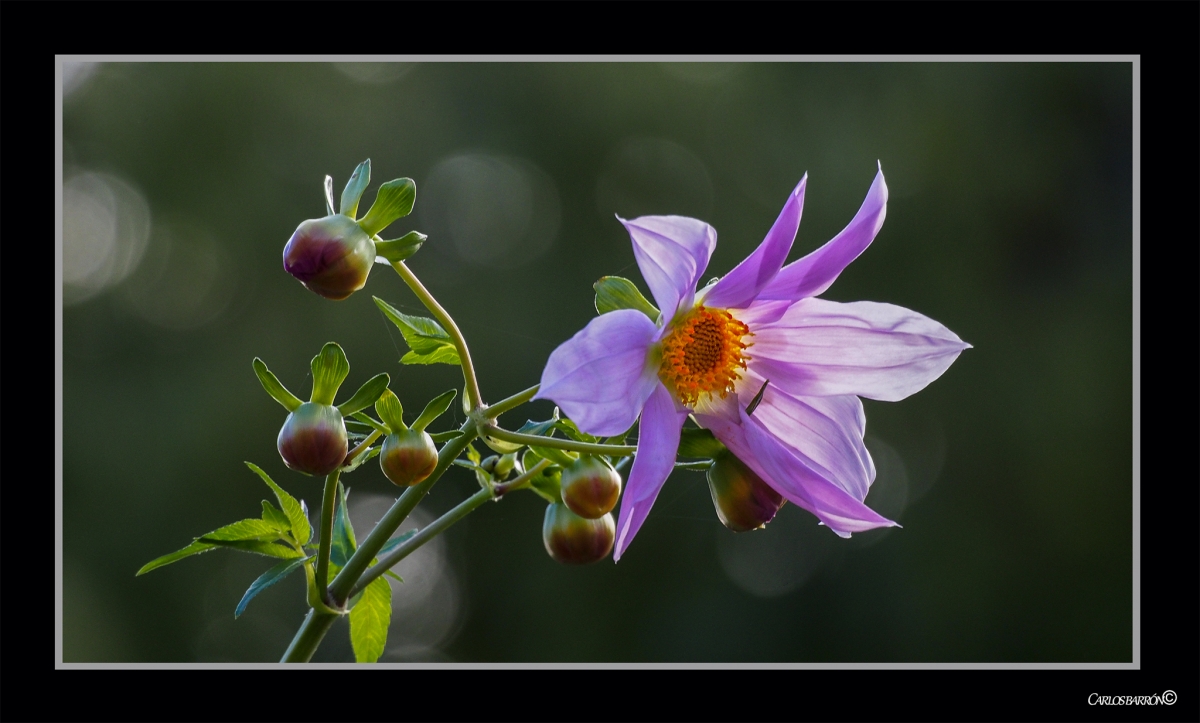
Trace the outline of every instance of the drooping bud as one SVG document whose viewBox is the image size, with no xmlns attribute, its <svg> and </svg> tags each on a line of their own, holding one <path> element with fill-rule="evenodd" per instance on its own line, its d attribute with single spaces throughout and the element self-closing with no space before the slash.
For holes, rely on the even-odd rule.
<svg viewBox="0 0 1200 723">
<path fill-rule="evenodd" d="M 342 414 L 335 406 L 314 402 L 305 402 L 290 413 L 280 431 L 277 442 L 277 448 L 286 465 L 292 469 L 306 474 L 320 476 L 327 475 L 342 465 L 348 452 L 347 434 Z"/>
<path fill-rule="evenodd" d="M 385 438 L 379 458 L 381 467 L 386 477 L 395 484 L 402 487 L 415 485 L 426 479 L 434 470 L 438 462 L 438 452 L 430 435 L 422 430 L 411 428 L 390 434 Z"/>
<path fill-rule="evenodd" d="M 564 470 L 562 477 L 562 500 L 571 511 L 580 516 L 589 519 L 597 519 L 610 512 L 615 506 L 620 495 L 622 482 L 620 474 L 598 457 L 583 455 Z"/>
<path fill-rule="evenodd" d="M 724 525 L 735 532 L 740 532 L 762 528 L 773 519 L 786 500 L 732 453 L 725 452 L 718 455 L 706 474 L 711 495 L 719 518 Z"/>
<path fill-rule="evenodd" d="M 300 224 L 285 246 L 283 260 L 285 270 L 303 283 L 307 288 L 328 299 L 337 300 L 344 299 L 363 287 L 376 257 L 375 243 L 352 218 L 341 214 L 333 214 L 323 218 L 306 220 Z"/>
<path fill-rule="evenodd" d="M 587 519 L 577 515 L 561 503 L 554 503 L 547 506 L 543 526 L 543 542 L 548 553 L 556 561 L 565 564 L 585 564 L 598 561 L 606 557 L 612 549 L 615 537 L 615 523 L 611 514 L 606 514 L 597 519 Z"/>
</svg>

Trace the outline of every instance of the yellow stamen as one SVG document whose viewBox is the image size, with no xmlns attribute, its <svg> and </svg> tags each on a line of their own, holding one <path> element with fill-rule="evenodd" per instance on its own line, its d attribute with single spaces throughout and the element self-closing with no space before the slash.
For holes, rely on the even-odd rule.
<svg viewBox="0 0 1200 723">
<path fill-rule="evenodd" d="M 658 376 L 685 406 L 694 406 L 703 394 L 725 396 L 734 389 L 735 382 L 742 377 L 739 370 L 745 369 L 748 356 L 743 352 L 749 345 L 741 340 L 751 334 L 749 328 L 724 310 L 698 306 L 679 322 L 662 343 L 662 362 Z"/>
</svg>

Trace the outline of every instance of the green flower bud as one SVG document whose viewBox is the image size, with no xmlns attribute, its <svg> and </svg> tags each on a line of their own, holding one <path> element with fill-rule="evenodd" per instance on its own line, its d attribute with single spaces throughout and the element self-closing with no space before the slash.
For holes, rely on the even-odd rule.
<svg viewBox="0 0 1200 723">
<path fill-rule="evenodd" d="M 562 477 L 562 500 L 571 511 L 580 516 L 589 519 L 601 518 L 615 507 L 621 492 L 622 480 L 620 474 L 596 456 L 583 455 L 564 470 Z"/>
<path fill-rule="evenodd" d="M 302 222 L 286 244 L 283 254 L 284 269 L 311 290 L 328 299 L 343 300 L 364 286 L 376 256 L 376 249 L 373 241 L 350 216 L 333 214 L 320 219 L 312 219 Z"/>
<path fill-rule="evenodd" d="M 335 406 L 306 401 L 289 414 L 278 435 L 277 448 L 286 465 L 291 469 L 310 475 L 323 476 L 332 472 L 343 464 L 348 451 L 347 434 L 342 414 Z"/>
<path fill-rule="evenodd" d="M 612 549 L 615 537 L 615 523 L 611 514 L 606 514 L 597 519 L 586 519 L 575 514 L 563 504 L 555 503 L 548 506 L 545 514 L 542 534 L 546 550 L 553 559 L 564 564 L 585 564 L 598 561 L 606 557 Z"/>
<path fill-rule="evenodd" d="M 438 453 L 430 434 L 412 428 L 390 434 L 385 440 L 379 457 L 381 467 L 386 477 L 395 484 L 402 487 L 415 485 L 427 478 L 434 470 L 438 462 Z"/>
<path fill-rule="evenodd" d="M 786 500 L 733 454 L 726 452 L 718 455 L 707 472 L 709 488 L 718 516 L 724 525 L 735 532 L 747 531 L 761 528 L 774 517 Z"/>
</svg>

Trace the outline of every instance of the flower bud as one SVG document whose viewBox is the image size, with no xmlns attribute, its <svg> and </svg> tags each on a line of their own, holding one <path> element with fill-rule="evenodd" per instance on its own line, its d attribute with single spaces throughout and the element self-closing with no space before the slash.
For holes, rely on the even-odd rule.
<svg viewBox="0 0 1200 723">
<path fill-rule="evenodd" d="M 733 454 L 727 452 L 717 456 L 707 475 L 710 492 L 719 518 L 724 525 L 735 532 L 739 532 L 762 528 L 767 522 L 771 521 L 786 500 Z"/>
<path fill-rule="evenodd" d="M 364 286 L 376 256 L 375 242 L 352 219 L 342 214 L 333 214 L 320 219 L 312 219 L 302 222 L 286 244 L 283 254 L 284 269 L 311 290 L 327 299 L 338 300 L 344 299 Z"/>
<path fill-rule="evenodd" d="M 612 548 L 615 537 L 615 523 L 611 514 L 605 514 L 598 519 L 586 519 L 575 514 L 562 503 L 554 503 L 547 506 L 543 526 L 543 542 L 548 553 L 556 561 L 565 564 L 584 564 L 599 561 L 608 555 Z"/>
<path fill-rule="evenodd" d="M 430 434 L 412 428 L 390 434 L 385 440 L 379 457 L 381 467 L 386 477 L 395 484 L 402 487 L 415 485 L 424 480 L 432 473 L 438 462 L 438 453 Z"/>
<path fill-rule="evenodd" d="M 336 407 L 315 402 L 306 402 L 289 414 L 278 436 L 277 448 L 286 465 L 292 469 L 306 474 L 322 476 L 332 472 L 343 464 L 348 451 L 347 434 L 342 414 Z"/>
<path fill-rule="evenodd" d="M 622 482 L 620 474 L 596 457 L 584 455 L 563 471 L 561 496 L 563 501 L 570 510 L 579 516 L 590 519 L 597 519 L 610 512 L 615 506 L 620 495 Z"/>
</svg>

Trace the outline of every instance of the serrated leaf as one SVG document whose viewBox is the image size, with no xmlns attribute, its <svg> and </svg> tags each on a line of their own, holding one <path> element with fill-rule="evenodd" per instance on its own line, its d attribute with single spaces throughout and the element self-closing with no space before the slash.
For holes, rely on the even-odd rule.
<svg viewBox="0 0 1200 723">
<path fill-rule="evenodd" d="M 391 615 L 391 588 L 386 579 L 380 577 L 370 583 L 364 590 L 360 598 L 349 613 L 351 641 L 357 663 L 376 662 L 384 652 Z"/>
<path fill-rule="evenodd" d="M 381 394 L 386 391 L 391 377 L 386 373 L 382 373 L 373 377 L 361 386 L 350 399 L 337 406 L 338 410 L 345 416 L 361 410 L 375 403 Z"/>
<path fill-rule="evenodd" d="M 463 435 L 462 430 L 451 430 L 446 432 L 431 433 L 430 436 L 436 444 L 442 444 Z"/>
<path fill-rule="evenodd" d="M 601 314 L 620 309 L 634 309 L 643 313 L 653 321 L 657 321 L 660 313 L 658 309 L 646 299 L 631 281 L 622 277 L 614 276 L 604 276 L 592 286 L 596 292 L 595 305 L 597 312 Z"/>
<path fill-rule="evenodd" d="M 411 231 L 400 238 L 390 240 L 376 239 L 375 243 L 377 255 L 392 263 L 402 261 L 414 255 L 427 239 L 426 235 L 415 231 Z"/>
<path fill-rule="evenodd" d="M 275 543 L 262 540 L 211 540 L 200 537 L 201 542 L 210 542 L 217 546 L 284 559 L 290 559 L 303 556 L 293 548 Z"/>
<path fill-rule="evenodd" d="M 301 545 L 307 544 L 311 538 L 311 526 L 308 519 L 308 511 L 303 502 L 297 500 L 277 485 L 262 469 L 250 462 L 244 463 L 261 478 L 273 491 L 284 513 L 288 518 L 293 538 Z"/>
<path fill-rule="evenodd" d="M 338 504 L 335 513 L 333 534 L 331 539 L 330 558 L 331 563 L 339 568 L 343 567 L 353 554 L 356 548 L 356 542 L 352 525 L 348 516 L 346 502 L 347 494 L 344 486 L 339 481 L 338 486 Z"/>
<path fill-rule="evenodd" d="M 458 365 L 460 361 L 459 355 L 448 334 L 435 320 L 424 317 L 412 316 L 404 314 L 377 297 L 373 297 L 380 310 L 398 327 L 411 351 L 405 354 L 400 361 L 404 364 L 425 364 L 444 363 Z"/>
<path fill-rule="evenodd" d="M 253 369 L 265 391 L 290 412 L 294 411 L 304 402 L 287 390 L 261 359 L 256 357 L 253 361 Z"/>
<path fill-rule="evenodd" d="M 360 199 L 370 182 L 371 169 L 370 158 L 357 166 L 342 193 L 340 207 L 340 213 L 355 220 Z"/>
<path fill-rule="evenodd" d="M 332 176 L 326 174 L 324 184 L 324 192 L 328 215 L 332 215 L 336 214 L 333 195 L 333 180 Z"/>
<path fill-rule="evenodd" d="M 326 343 L 320 353 L 312 359 L 310 366 L 313 376 L 313 388 L 311 401 L 327 405 L 332 405 L 337 392 L 343 382 L 348 375 L 350 369 L 348 361 L 341 347 L 335 342 Z"/>
<path fill-rule="evenodd" d="M 158 568 L 193 555 L 208 551 L 214 549 L 217 545 L 195 541 L 187 546 L 176 551 L 152 560 L 139 569 L 135 576 L 139 576 Z"/>
<path fill-rule="evenodd" d="M 403 407 L 399 398 L 389 389 L 384 391 L 375 404 L 375 411 L 383 421 L 389 429 L 389 433 L 403 431 L 408 429 L 403 420 Z"/>
<path fill-rule="evenodd" d="M 266 522 L 275 526 L 282 531 L 287 533 L 290 529 L 290 522 L 286 515 L 267 500 L 262 500 L 262 506 L 263 510 L 262 519 Z"/>
<path fill-rule="evenodd" d="M 712 459 L 726 450 L 725 446 L 713 436 L 712 432 L 706 429 L 684 427 L 681 431 L 680 442 L 678 448 L 677 455 L 683 457 Z"/>
<path fill-rule="evenodd" d="M 239 602 L 235 610 L 235 618 L 239 618 L 251 600 L 268 587 L 282 580 L 306 561 L 309 557 L 300 557 L 292 560 L 286 560 L 270 568 L 252 583 Z"/>
<path fill-rule="evenodd" d="M 224 526 L 202 536 L 198 539 L 203 542 L 214 543 L 251 540 L 263 540 L 272 541 L 280 538 L 280 531 L 272 524 L 261 519 L 253 518 L 247 518 Z"/>
<path fill-rule="evenodd" d="M 414 536 L 419 530 L 413 529 L 395 538 L 388 540 L 380 550 L 378 555 L 382 556 L 399 546 Z"/>
<path fill-rule="evenodd" d="M 457 389 L 451 389 L 439 395 L 427 403 L 427 404 L 419 416 L 411 426 L 418 431 L 423 431 L 431 423 L 448 410 L 449 406 L 457 395 Z"/>
<path fill-rule="evenodd" d="M 358 222 L 360 227 L 370 236 L 374 236 L 395 221 L 410 214 L 415 201 L 415 182 L 409 178 L 400 178 L 382 184 L 378 190 L 376 198 L 365 217 Z"/>
</svg>

